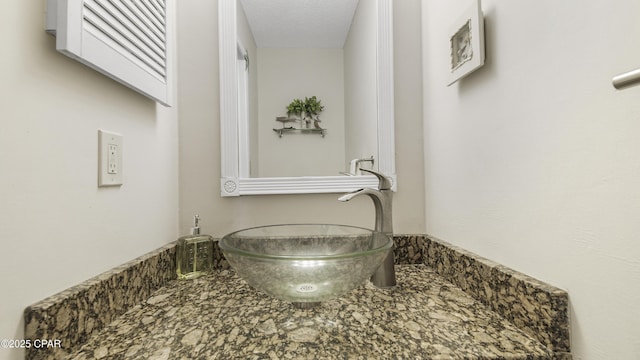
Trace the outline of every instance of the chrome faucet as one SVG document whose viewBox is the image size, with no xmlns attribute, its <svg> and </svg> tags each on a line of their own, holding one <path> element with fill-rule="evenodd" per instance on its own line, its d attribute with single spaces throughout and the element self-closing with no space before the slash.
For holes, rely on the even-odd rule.
<svg viewBox="0 0 640 360">
<path fill-rule="evenodd" d="M 367 169 L 360 169 L 375 175 L 379 181 L 378 189 L 368 188 L 360 189 L 346 194 L 337 199 L 340 201 L 348 201 L 357 196 L 362 194 L 367 195 L 372 199 L 375 209 L 375 231 L 381 232 L 393 239 L 392 208 L 392 201 L 393 193 L 391 189 L 392 185 L 391 179 L 379 172 Z M 381 265 L 372 276 L 371 281 L 374 286 L 381 288 L 388 288 L 396 285 L 393 247 Z"/>
<path fill-rule="evenodd" d="M 373 155 L 369 158 L 365 158 L 361 159 L 357 158 L 353 159 L 350 161 L 349 172 L 341 172 L 339 173 L 345 175 L 350 176 L 357 176 L 361 175 L 361 166 L 360 164 L 364 162 L 371 162 L 372 167 L 375 161 Z"/>
</svg>

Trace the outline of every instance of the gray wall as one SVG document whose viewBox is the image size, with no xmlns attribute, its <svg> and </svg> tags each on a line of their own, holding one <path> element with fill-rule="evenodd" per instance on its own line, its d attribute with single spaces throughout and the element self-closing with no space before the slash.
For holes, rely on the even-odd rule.
<svg viewBox="0 0 640 360">
<path fill-rule="evenodd" d="M 487 64 L 453 87 L 446 87 L 449 52 L 449 29 L 468 1 L 423 0 L 423 21 L 426 194 L 427 231 L 435 236 L 567 290 L 571 301 L 572 343 L 576 359 L 637 359 L 640 353 L 640 245 L 638 239 L 640 211 L 640 86 L 617 92 L 610 83 L 613 75 L 640 67 L 640 46 L 630 38 L 640 33 L 640 2 L 633 0 L 609 2 L 570 0 L 515 1 L 503 0 L 485 0 Z"/>
<path fill-rule="evenodd" d="M 23 339 L 22 311 L 29 305 L 175 240 L 178 233 L 178 141 L 177 110 L 160 107 L 152 101 L 56 51 L 54 38 L 44 32 L 45 1 L 17 1 L 4 3 L 5 18 L 0 24 L 0 33 L 4 34 L 0 73 L 0 224 L 2 304 L 0 308 L 0 334 L 3 339 Z M 98 128 L 123 134 L 123 183 L 122 187 L 98 188 Z M 22 350 L 1 349 L 0 359 L 23 359 Z"/>
</svg>

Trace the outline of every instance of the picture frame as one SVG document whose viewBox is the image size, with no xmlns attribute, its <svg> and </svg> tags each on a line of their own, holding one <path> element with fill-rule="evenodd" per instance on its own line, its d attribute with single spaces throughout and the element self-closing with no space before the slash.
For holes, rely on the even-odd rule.
<svg viewBox="0 0 640 360">
<path fill-rule="evenodd" d="M 450 58 L 448 62 L 449 69 L 448 86 L 467 76 L 474 71 L 484 65 L 485 57 L 484 20 L 480 0 L 472 0 L 472 3 L 451 26 L 449 32 L 450 36 L 448 41 Z"/>
</svg>

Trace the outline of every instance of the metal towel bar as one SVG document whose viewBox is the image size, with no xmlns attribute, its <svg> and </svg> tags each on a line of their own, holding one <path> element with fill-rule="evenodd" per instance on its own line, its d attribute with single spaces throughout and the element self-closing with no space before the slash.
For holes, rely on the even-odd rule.
<svg viewBox="0 0 640 360">
<path fill-rule="evenodd" d="M 626 87 L 640 84 L 640 68 L 635 70 L 624 73 L 618 75 L 613 77 L 612 81 L 613 85 L 616 89 L 621 89 Z"/>
</svg>

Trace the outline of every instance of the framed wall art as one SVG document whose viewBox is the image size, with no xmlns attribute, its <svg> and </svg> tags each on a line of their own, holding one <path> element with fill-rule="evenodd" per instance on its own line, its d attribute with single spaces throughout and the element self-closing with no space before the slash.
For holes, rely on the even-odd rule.
<svg viewBox="0 0 640 360">
<path fill-rule="evenodd" d="M 449 76 L 448 85 L 451 85 L 476 70 L 483 65 L 485 60 L 484 41 L 484 22 L 480 0 L 472 0 L 472 4 L 452 25 L 449 32 L 450 36 L 449 41 L 450 53 L 449 68 Z"/>
</svg>

